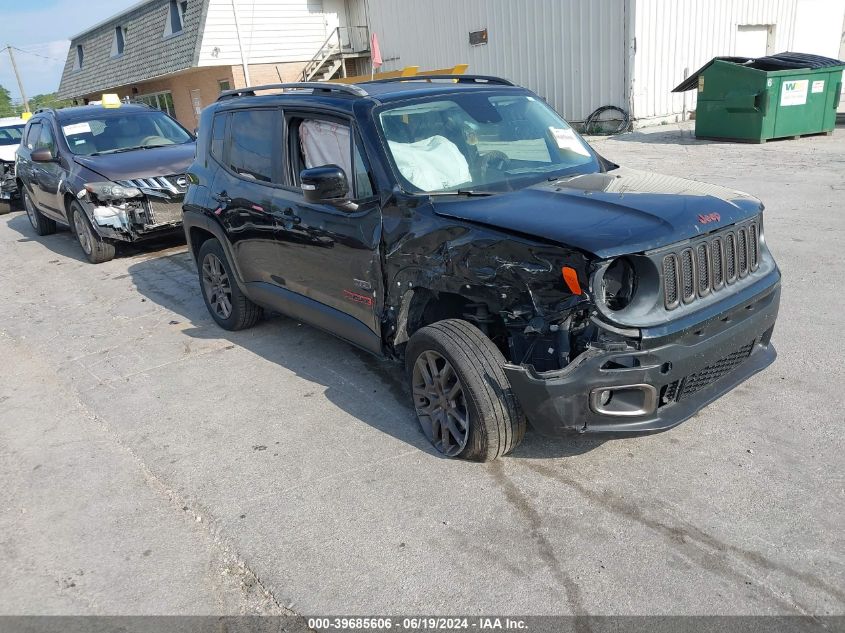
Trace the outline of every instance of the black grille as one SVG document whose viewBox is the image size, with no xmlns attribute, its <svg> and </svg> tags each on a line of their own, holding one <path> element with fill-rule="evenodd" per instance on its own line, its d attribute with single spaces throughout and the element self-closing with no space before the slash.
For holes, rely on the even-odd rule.
<svg viewBox="0 0 845 633">
<path fill-rule="evenodd" d="M 760 228 L 757 220 L 738 227 L 729 227 L 696 242 L 690 246 L 664 256 L 662 267 L 664 297 L 665 307 L 670 310 L 676 308 L 680 302 L 691 303 L 698 297 L 703 297 L 758 270 L 760 261 Z"/>
<path fill-rule="evenodd" d="M 692 250 L 688 249 L 681 252 L 681 285 L 684 302 L 691 302 L 695 296 L 695 268 Z"/>
<path fill-rule="evenodd" d="M 737 246 L 738 256 L 738 270 L 740 277 L 744 277 L 748 272 L 747 236 L 745 229 L 740 229 L 738 232 L 738 242 Z"/>
<path fill-rule="evenodd" d="M 711 246 L 712 276 L 712 286 L 713 290 L 718 290 L 724 285 L 723 256 L 723 243 L 720 238 L 716 238 L 713 242 Z"/>
<path fill-rule="evenodd" d="M 673 307 L 678 304 L 679 299 L 678 292 L 678 274 L 677 257 L 673 254 L 664 258 L 663 263 L 664 292 L 665 296 L 665 302 L 667 307 Z"/>
<path fill-rule="evenodd" d="M 698 291 L 700 296 L 704 296 L 710 292 L 710 287 L 711 281 L 710 276 L 709 257 L 708 252 L 709 248 L 709 244 L 705 242 L 698 245 L 696 249 L 696 259 L 698 275 Z"/>
<path fill-rule="evenodd" d="M 726 281 L 731 284 L 736 278 L 736 241 L 734 233 L 731 233 L 726 236 L 725 246 L 726 250 Z"/>
<path fill-rule="evenodd" d="M 753 349 L 755 340 L 699 371 L 686 377 L 682 382 L 677 398 L 679 401 L 685 397 L 693 394 L 703 389 L 728 374 L 744 362 L 750 355 Z"/>
<path fill-rule="evenodd" d="M 752 224 L 749 228 L 749 267 L 751 272 L 756 271 L 759 265 L 759 239 L 758 228 L 756 224 Z"/>
</svg>

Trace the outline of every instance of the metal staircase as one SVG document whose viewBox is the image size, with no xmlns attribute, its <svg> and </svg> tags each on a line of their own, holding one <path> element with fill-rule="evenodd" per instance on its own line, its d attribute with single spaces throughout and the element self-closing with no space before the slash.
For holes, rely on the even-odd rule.
<svg viewBox="0 0 845 633">
<path fill-rule="evenodd" d="M 340 76 L 347 77 L 345 59 L 365 57 L 369 56 L 369 35 L 367 26 L 336 27 L 314 56 L 306 65 L 301 74 L 301 81 L 326 81 Z"/>
</svg>

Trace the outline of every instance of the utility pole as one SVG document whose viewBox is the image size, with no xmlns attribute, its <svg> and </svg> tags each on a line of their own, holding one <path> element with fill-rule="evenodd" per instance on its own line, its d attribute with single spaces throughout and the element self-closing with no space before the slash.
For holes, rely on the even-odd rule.
<svg viewBox="0 0 845 633">
<path fill-rule="evenodd" d="M 18 70 L 13 53 L 12 47 L 7 44 L 7 49 L 11 62 L 12 67 L 18 84 L 19 89 L 26 112 L 30 111 L 29 105 Z"/>
</svg>

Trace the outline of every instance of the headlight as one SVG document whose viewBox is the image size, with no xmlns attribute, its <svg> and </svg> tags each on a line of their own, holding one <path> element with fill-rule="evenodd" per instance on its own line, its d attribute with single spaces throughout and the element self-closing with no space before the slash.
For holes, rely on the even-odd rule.
<svg viewBox="0 0 845 633">
<path fill-rule="evenodd" d="M 101 200 L 110 200 L 125 199 L 139 197 L 143 195 L 139 188 L 131 187 L 126 187 L 110 182 L 95 182 L 93 183 L 86 183 L 84 187 L 86 191 Z"/>
<path fill-rule="evenodd" d="M 602 299 L 607 308 L 613 311 L 618 311 L 627 307 L 632 301 L 637 289 L 637 275 L 633 265 L 626 257 L 621 257 L 612 261 L 605 271 L 602 277 L 600 290 Z"/>
</svg>

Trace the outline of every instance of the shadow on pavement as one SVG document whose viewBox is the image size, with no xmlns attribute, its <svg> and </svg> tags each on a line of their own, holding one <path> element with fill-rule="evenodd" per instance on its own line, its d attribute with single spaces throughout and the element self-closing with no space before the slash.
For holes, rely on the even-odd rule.
<svg viewBox="0 0 845 633">
<path fill-rule="evenodd" d="M 37 242 L 58 255 L 86 263 L 88 261 L 75 236 L 67 226 L 57 223 L 57 230 L 55 234 L 42 236 L 37 235 L 25 212 L 14 212 L 3 218 L 7 225 L 21 235 L 17 242 L 25 242 L 32 241 Z M 185 244 L 184 234 L 180 232 L 138 244 L 121 243 L 117 245 L 116 259 L 132 257 L 142 254 L 155 254 L 155 251 Z"/>
<path fill-rule="evenodd" d="M 327 333 L 284 317 L 272 315 L 250 330 L 231 332 L 219 328 L 208 313 L 200 293 L 194 261 L 188 252 L 182 252 L 159 257 L 144 258 L 130 265 L 128 272 L 138 292 L 163 307 L 180 315 L 194 327 L 182 330 L 186 336 L 199 339 L 224 339 L 325 388 L 324 397 L 342 410 L 378 430 L 432 455 L 440 455 L 427 441 L 417 423 L 401 363 L 381 359 L 360 350 Z M 524 441 L 512 454 L 519 458 L 549 458 L 581 454 L 600 446 L 605 440 L 593 440 L 578 436 L 560 439 L 545 438 L 529 430 Z"/>
</svg>

